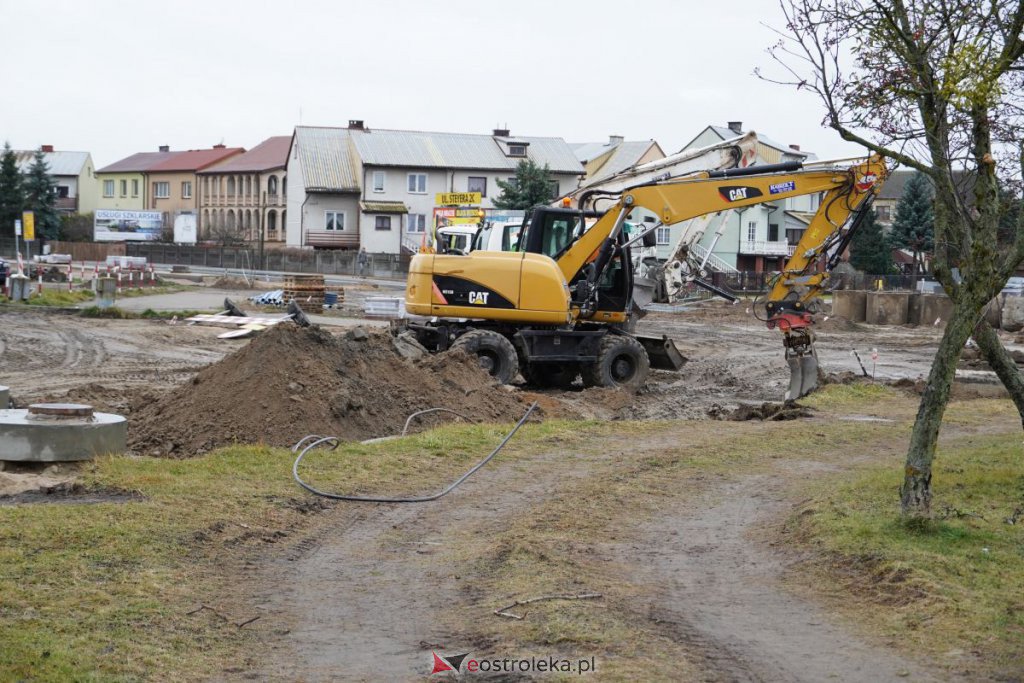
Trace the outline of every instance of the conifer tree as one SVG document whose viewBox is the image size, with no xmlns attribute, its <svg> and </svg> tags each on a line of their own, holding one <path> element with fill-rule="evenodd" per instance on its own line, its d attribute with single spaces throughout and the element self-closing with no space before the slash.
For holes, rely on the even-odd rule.
<svg viewBox="0 0 1024 683">
<path fill-rule="evenodd" d="M 24 208 L 24 196 L 22 186 L 22 177 L 18 170 L 17 160 L 9 142 L 5 142 L 2 157 L 0 157 L 0 237 L 14 237 L 14 221 L 20 219 Z"/>
</svg>

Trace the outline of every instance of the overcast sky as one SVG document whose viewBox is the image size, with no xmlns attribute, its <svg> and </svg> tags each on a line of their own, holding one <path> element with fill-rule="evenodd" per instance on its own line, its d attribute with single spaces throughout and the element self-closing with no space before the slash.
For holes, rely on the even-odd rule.
<svg viewBox="0 0 1024 683">
<path fill-rule="evenodd" d="M 98 168 L 141 150 L 206 148 L 219 142 L 249 149 L 271 135 L 289 135 L 296 124 L 342 126 L 350 119 L 364 119 L 368 127 L 482 133 L 507 124 L 513 134 L 562 137 L 571 142 L 606 140 L 609 134 L 659 141 L 667 154 L 677 150 L 707 125 L 734 121 L 785 144 L 796 143 L 827 158 L 859 152 L 820 125 L 822 109 L 812 96 L 757 80 L 754 67 L 771 65 L 765 50 L 776 38 L 763 24 L 782 25 L 774 0 L 633 0 L 626 2 L 563 0 L 496 2 L 365 0 L 358 2 L 226 0 L 152 2 L 0 0 L 5 59 L 0 71 L 0 136 L 19 150 L 52 143 L 57 149 L 90 151 Z"/>
</svg>

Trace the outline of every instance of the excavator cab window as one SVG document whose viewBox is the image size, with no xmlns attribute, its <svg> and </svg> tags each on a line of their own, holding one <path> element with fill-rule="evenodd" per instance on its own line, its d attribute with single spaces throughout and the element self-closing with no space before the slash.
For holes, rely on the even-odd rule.
<svg viewBox="0 0 1024 683">
<path fill-rule="evenodd" d="M 539 207 L 532 211 L 528 225 L 520 235 L 519 250 L 546 255 L 554 259 L 558 258 L 586 231 L 582 214 L 578 211 L 554 209 Z"/>
</svg>

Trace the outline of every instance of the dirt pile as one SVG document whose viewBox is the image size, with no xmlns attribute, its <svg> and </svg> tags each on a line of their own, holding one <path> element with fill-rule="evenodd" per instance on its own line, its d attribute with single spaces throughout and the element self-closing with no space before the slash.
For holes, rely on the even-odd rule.
<svg viewBox="0 0 1024 683">
<path fill-rule="evenodd" d="M 792 420 L 812 416 L 811 410 L 798 404 L 790 402 L 782 403 L 764 402 L 759 405 L 755 404 L 741 404 L 736 408 L 731 410 L 717 405 L 708 410 L 708 415 L 714 419 L 732 421 L 745 421 L 756 420 L 781 421 Z"/>
<path fill-rule="evenodd" d="M 338 338 L 319 328 L 282 325 L 267 330 L 245 347 L 200 371 L 192 380 L 144 406 L 134 406 L 129 428 L 129 449 L 142 454 L 185 458 L 231 443 L 263 443 L 275 446 L 290 446 L 307 434 L 334 435 L 349 441 L 397 434 L 410 412 L 431 407 L 444 407 L 484 420 L 510 421 L 520 418 L 525 407 L 511 392 L 496 385 L 473 358 L 461 353 L 434 356 L 415 362 L 400 357 L 388 333 L 355 329 Z"/>
</svg>

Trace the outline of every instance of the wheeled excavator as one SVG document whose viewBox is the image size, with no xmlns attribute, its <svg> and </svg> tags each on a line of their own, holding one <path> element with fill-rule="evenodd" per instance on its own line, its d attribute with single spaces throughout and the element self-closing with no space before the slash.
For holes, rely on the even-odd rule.
<svg viewBox="0 0 1024 683">
<path fill-rule="evenodd" d="M 649 180 L 615 192 L 599 189 L 580 195 L 579 206 L 588 206 L 596 193 L 611 199 L 610 208 L 599 212 L 576 208 L 535 207 L 529 215 L 516 252 L 474 251 L 466 255 L 416 254 L 411 261 L 405 297 L 406 311 L 425 320 L 406 324 L 422 344 L 435 351 L 459 347 L 472 354 L 501 382 L 511 381 L 520 371 L 529 383 L 541 386 L 566 386 L 581 375 L 585 386 L 642 387 L 650 368 L 679 370 L 685 361 L 670 339 L 639 336 L 633 332 L 640 313 L 634 304 L 631 247 L 640 240 L 652 241 L 655 229 L 707 214 L 814 193 L 823 193 L 821 204 L 792 255 L 759 306 L 769 329 L 780 329 L 791 378 L 787 399 L 795 399 L 816 387 L 817 362 L 813 344 L 813 314 L 832 267 L 837 263 L 886 177 L 886 166 L 879 156 L 854 161 L 805 163 L 797 161 L 694 173 L 681 177 Z M 625 218 L 638 207 L 658 215 L 659 221 L 638 235 L 625 235 Z M 702 286 L 717 291 L 711 283 L 696 281 Z"/>
</svg>

